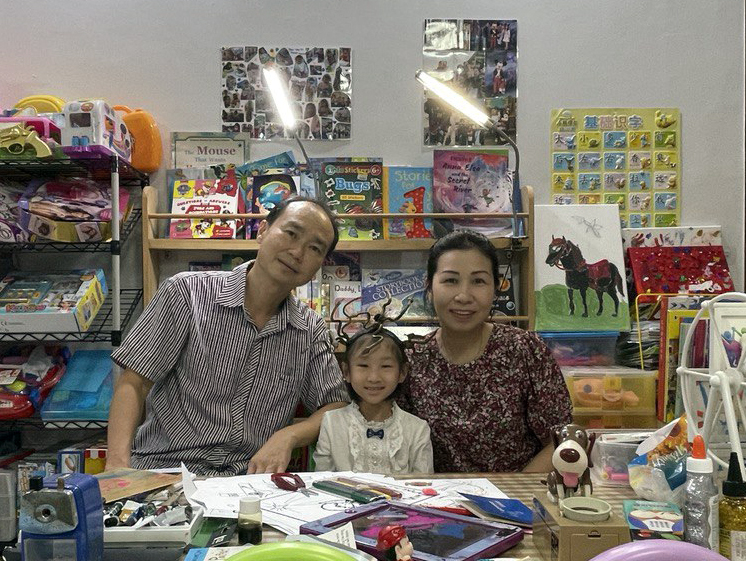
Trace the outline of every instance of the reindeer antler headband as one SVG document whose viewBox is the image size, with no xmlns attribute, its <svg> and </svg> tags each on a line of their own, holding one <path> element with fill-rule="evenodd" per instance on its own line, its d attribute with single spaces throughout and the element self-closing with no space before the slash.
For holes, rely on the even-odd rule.
<svg viewBox="0 0 746 561">
<path fill-rule="evenodd" d="M 413 302 L 413 296 L 407 297 L 398 315 L 389 318 L 386 313 L 393 299 L 389 294 L 379 313 L 372 315 L 367 311 L 360 312 L 350 315 L 347 308 L 353 301 L 348 301 L 342 308 L 343 315 L 348 319 L 344 322 L 338 322 L 336 327 L 337 333 L 337 341 L 344 343 L 346 351 L 350 349 L 356 340 L 366 335 L 372 335 L 372 341 L 360 353 L 364 355 L 368 354 L 383 341 L 384 337 L 389 337 L 398 345 L 404 355 L 405 348 L 415 350 L 415 345 L 422 345 L 428 343 L 435 335 L 435 331 L 425 336 L 407 334 L 407 340 L 403 341 L 392 332 L 383 327 L 388 322 L 394 323 L 402 318 Z M 352 336 L 348 335 L 346 331 L 352 323 L 362 323 L 363 329 Z M 333 318 L 339 306 L 338 302 L 331 313 Z"/>
</svg>

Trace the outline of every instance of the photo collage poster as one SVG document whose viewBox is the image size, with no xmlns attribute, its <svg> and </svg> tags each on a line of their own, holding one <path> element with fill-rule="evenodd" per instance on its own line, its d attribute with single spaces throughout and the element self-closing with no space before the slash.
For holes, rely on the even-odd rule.
<svg viewBox="0 0 746 561">
<path fill-rule="evenodd" d="M 351 49 L 347 47 L 270 47 L 240 46 L 222 48 L 221 124 L 223 132 L 244 132 L 256 139 L 293 138 L 294 134 L 285 131 L 280 116 L 275 109 L 271 94 L 262 72 L 262 68 L 273 66 L 277 68 L 288 93 L 293 110 L 300 121 L 298 131 L 300 138 L 306 140 L 326 140 L 351 139 L 351 113 L 352 79 Z"/>
<path fill-rule="evenodd" d="M 622 228 L 676 227 L 681 225 L 681 135 L 679 110 L 675 108 L 565 108 L 551 110 L 551 191 L 553 204 L 616 204 L 619 208 Z"/>
<path fill-rule="evenodd" d="M 516 139 L 517 82 L 517 20 L 443 20 L 427 19 L 424 24 L 423 49 L 423 71 L 457 91 L 484 111 L 514 140 Z M 425 146 L 483 146 L 505 144 L 493 132 L 482 129 L 458 112 L 454 111 L 431 92 L 424 90 L 424 121 L 423 142 Z"/>
</svg>

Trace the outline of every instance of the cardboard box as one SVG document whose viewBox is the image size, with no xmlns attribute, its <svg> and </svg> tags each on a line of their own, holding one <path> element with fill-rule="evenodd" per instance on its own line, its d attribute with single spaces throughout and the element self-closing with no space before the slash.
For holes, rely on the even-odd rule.
<svg viewBox="0 0 746 561">
<path fill-rule="evenodd" d="M 533 542 L 542 558 L 548 561 L 587 561 L 607 550 L 630 541 L 629 531 L 625 520 L 612 511 L 610 518 L 602 522 L 582 522 L 571 520 L 562 516 L 557 505 L 552 503 L 545 497 L 533 497 L 534 520 L 533 525 Z"/>
<path fill-rule="evenodd" d="M 85 269 L 67 272 L 47 273 L 10 272 L 0 283 L 0 333 L 36 333 L 83 332 L 88 329 L 103 303 L 107 293 L 107 287 L 103 269 Z"/>
</svg>

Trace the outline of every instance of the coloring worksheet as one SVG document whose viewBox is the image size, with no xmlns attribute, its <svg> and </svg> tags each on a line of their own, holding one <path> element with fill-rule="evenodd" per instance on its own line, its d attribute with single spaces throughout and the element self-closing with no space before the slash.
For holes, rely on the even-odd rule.
<svg viewBox="0 0 746 561">
<path fill-rule="evenodd" d="M 383 475 L 348 472 L 313 472 L 298 474 L 306 485 L 306 491 L 288 491 L 277 488 L 271 481 L 269 474 L 261 474 L 199 480 L 193 482 L 196 491 L 188 494 L 189 501 L 204 508 L 206 517 L 237 518 L 239 498 L 246 496 L 258 496 L 261 500 L 263 521 L 281 531 L 290 534 L 297 534 L 303 524 L 358 506 L 357 502 L 312 487 L 314 481 L 347 477 L 374 485 L 378 484 L 400 492 L 402 496 L 396 500 L 410 504 L 433 507 L 450 507 L 459 506 L 460 492 L 493 497 L 506 497 L 490 480 L 482 478 L 465 479 L 397 480 Z M 425 494 L 424 489 L 433 489 Z"/>
</svg>

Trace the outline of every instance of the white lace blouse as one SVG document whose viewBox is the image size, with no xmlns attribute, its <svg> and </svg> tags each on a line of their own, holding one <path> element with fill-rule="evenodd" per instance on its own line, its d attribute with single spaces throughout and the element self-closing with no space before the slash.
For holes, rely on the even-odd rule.
<svg viewBox="0 0 746 561">
<path fill-rule="evenodd" d="M 430 438 L 430 430 L 427 422 L 409 413 L 403 411 L 393 402 L 392 407 L 392 415 L 384 421 L 366 421 L 355 402 L 346 407 L 326 412 L 322 420 L 318 442 L 313 456 L 317 471 L 350 471 L 389 474 L 420 473 L 433 473 L 433 453 Z"/>
</svg>

